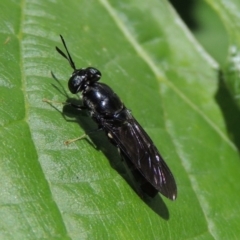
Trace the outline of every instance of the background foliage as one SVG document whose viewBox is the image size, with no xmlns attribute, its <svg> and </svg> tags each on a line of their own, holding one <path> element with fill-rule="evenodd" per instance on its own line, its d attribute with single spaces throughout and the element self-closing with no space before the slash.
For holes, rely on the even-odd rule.
<svg viewBox="0 0 240 240">
<path fill-rule="evenodd" d="M 236 239 L 239 234 L 240 209 L 239 204 L 240 177 L 239 172 L 239 89 L 240 4 L 238 0 L 214 0 L 196 1 L 189 12 L 192 25 L 186 21 L 192 32 L 188 29 L 170 3 L 166 0 L 132 1 L 99 0 L 39 1 L 22 1 L 10 0 L 0 2 L 0 114 L 0 157 L 0 239 L 7 239 Z M 64 102 L 76 96 L 65 94 L 61 84 L 67 90 L 67 81 L 72 70 L 66 60 L 56 53 L 54 46 L 61 46 L 59 34 L 64 36 L 76 65 L 82 67 L 91 65 L 100 69 L 103 75 L 102 80 L 114 89 L 155 142 L 175 176 L 178 187 L 178 197 L 175 203 L 159 195 L 155 199 L 144 202 L 134 191 L 115 148 L 109 144 L 103 133 L 91 136 L 91 141 L 79 141 L 67 147 L 62 143 L 67 139 L 76 137 L 96 127 L 86 114 L 80 114 L 60 105 L 51 106 L 41 101 L 45 98 Z"/>
</svg>

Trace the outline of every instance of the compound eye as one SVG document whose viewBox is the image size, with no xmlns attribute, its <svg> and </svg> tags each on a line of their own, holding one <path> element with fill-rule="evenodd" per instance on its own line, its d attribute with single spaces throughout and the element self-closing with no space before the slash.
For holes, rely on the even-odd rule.
<svg viewBox="0 0 240 240">
<path fill-rule="evenodd" d="M 85 81 L 84 81 L 86 77 L 84 76 L 86 75 L 77 74 L 73 74 L 70 78 L 68 84 L 69 89 L 71 92 L 71 93 L 75 94 L 80 91 L 83 90 L 81 89 L 84 84 Z"/>
<path fill-rule="evenodd" d="M 89 67 L 85 69 L 87 76 L 88 80 L 92 82 L 94 82 L 98 81 L 101 77 L 101 73 L 98 69 L 91 67 Z"/>
</svg>

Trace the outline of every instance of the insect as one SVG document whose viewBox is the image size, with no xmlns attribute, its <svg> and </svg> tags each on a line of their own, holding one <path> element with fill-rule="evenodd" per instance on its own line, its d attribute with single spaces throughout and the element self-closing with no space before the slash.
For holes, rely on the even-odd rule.
<svg viewBox="0 0 240 240">
<path fill-rule="evenodd" d="M 92 118 L 97 124 L 99 129 L 104 130 L 108 138 L 113 145 L 117 147 L 123 160 L 124 160 L 131 171 L 133 176 L 139 184 L 140 191 L 147 194 L 148 196 L 153 197 L 159 192 L 171 200 L 175 200 L 177 196 L 177 187 L 173 176 L 170 170 L 152 141 L 148 135 L 115 93 L 108 85 L 99 82 L 101 77 L 101 73 L 97 68 L 91 67 L 76 69 L 75 64 L 72 59 L 63 37 L 60 35 L 66 54 L 56 46 L 56 49 L 63 57 L 67 59 L 73 71 L 68 83 L 69 90 L 74 94 L 81 93 L 82 97 L 82 105 L 77 105 L 70 103 L 71 106 L 79 110 L 87 110 Z"/>
</svg>

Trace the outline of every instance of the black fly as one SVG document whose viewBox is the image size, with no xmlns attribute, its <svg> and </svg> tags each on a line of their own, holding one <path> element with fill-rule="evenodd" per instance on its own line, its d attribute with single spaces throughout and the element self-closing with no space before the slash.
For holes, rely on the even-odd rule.
<svg viewBox="0 0 240 240">
<path fill-rule="evenodd" d="M 56 49 L 63 57 L 67 59 L 70 65 L 74 70 L 69 80 L 68 85 L 70 91 L 74 94 L 81 92 L 83 105 L 69 104 L 72 106 L 80 110 L 84 109 L 88 110 L 92 118 L 98 125 L 99 129 L 103 129 L 111 143 L 119 149 L 120 154 L 127 164 L 131 171 L 134 177 L 140 185 L 142 191 L 151 197 L 153 197 L 159 192 L 171 200 L 175 200 L 177 196 L 177 187 L 173 175 L 150 138 L 119 98 L 108 85 L 99 82 L 101 75 L 100 71 L 95 68 L 91 67 L 76 69 L 75 65 L 72 59 L 62 36 L 60 35 L 62 42 L 67 53 L 67 55 L 56 46 Z"/>
</svg>

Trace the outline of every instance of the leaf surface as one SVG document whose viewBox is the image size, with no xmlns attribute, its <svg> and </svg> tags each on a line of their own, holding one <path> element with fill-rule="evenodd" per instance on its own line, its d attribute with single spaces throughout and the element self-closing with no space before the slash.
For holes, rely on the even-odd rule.
<svg viewBox="0 0 240 240">
<path fill-rule="evenodd" d="M 239 210 L 239 157 L 237 149 L 228 137 L 222 113 L 215 99 L 218 88 L 218 65 L 194 38 L 168 2 L 152 0 L 145 2 L 133 1 L 74 1 L 21 1 L 2 1 L 0 11 L 1 20 L 0 41 L 2 47 L 0 53 L 0 113 L 1 166 L 0 170 L 1 182 L 0 209 L 0 238 L 5 239 L 186 239 L 232 239 L 238 234 Z M 101 80 L 112 87 L 155 142 L 175 176 L 178 187 L 178 198 L 174 203 L 159 195 L 151 201 L 144 202 L 134 191 L 115 148 L 111 146 L 103 133 L 91 134 L 91 141 L 81 140 L 66 147 L 63 143 L 66 139 L 77 137 L 97 127 L 87 115 L 81 112 L 72 111 L 57 104 L 50 105 L 41 101 L 45 98 L 63 102 L 67 100 L 60 85 L 52 78 L 51 71 L 67 91 L 67 81 L 72 71 L 67 61 L 54 50 L 55 46 L 63 48 L 58 34 L 63 35 L 77 67 L 94 66 L 101 70 L 103 76 Z M 78 97 L 68 94 L 69 98 Z"/>
</svg>

